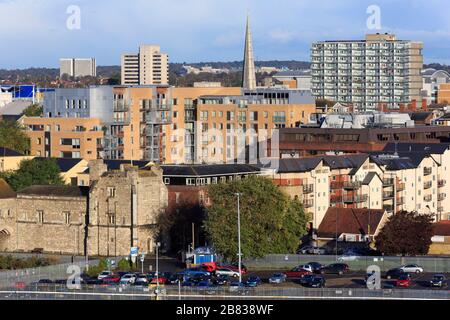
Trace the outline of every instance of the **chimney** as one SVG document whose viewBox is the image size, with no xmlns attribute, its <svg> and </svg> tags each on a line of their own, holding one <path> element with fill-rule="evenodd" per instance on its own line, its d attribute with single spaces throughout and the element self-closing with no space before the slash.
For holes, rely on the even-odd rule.
<svg viewBox="0 0 450 320">
<path fill-rule="evenodd" d="M 428 110 L 427 101 L 426 99 L 422 99 L 422 109 L 423 111 L 427 111 Z"/>
<path fill-rule="evenodd" d="M 413 111 L 417 111 L 417 102 L 416 100 L 412 100 L 411 105 L 411 106 L 410 110 Z"/>
</svg>

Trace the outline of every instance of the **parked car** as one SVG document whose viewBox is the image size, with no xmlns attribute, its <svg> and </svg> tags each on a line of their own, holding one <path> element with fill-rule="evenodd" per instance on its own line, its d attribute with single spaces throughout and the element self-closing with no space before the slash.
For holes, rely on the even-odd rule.
<svg viewBox="0 0 450 320">
<path fill-rule="evenodd" d="M 319 275 L 311 275 L 306 277 L 303 283 L 304 285 L 313 288 L 321 288 L 325 287 L 326 281 L 324 277 Z"/>
<path fill-rule="evenodd" d="M 424 271 L 422 267 L 421 267 L 416 264 L 410 264 L 402 266 L 399 269 L 403 270 L 406 273 L 414 273 L 418 274 L 423 272 Z"/>
<path fill-rule="evenodd" d="M 152 280 L 151 278 L 150 284 L 158 284 L 163 285 L 167 283 L 168 283 L 168 278 L 166 278 L 162 273 L 160 276 L 159 274 L 157 278 L 156 275 Z"/>
<path fill-rule="evenodd" d="M 232 277 L 239 277 L 239 272 L 228 268 L 218 268 L 215 272 L 216 275 L 224 275 Z"/>
<path fill-rule="evenodd" d="M 177 274 L 172 274 L 168 279 L 168 283 L 171 284 L 178 284 L 179 282 L 183 282 L 184 276 L 185 276 L 184 273 L 175 273 Z"/>
<path fill-rule="evenodd" d="M 136 282 L 144 282 L 148 284 L 149 280 L 148 281 L 147 275 L 143 274 L 140 274 L 136 275 L 135 283 Z"/>
<path fill-rule="evenodd" d="M 403 274 L 397 279 L 396 284 L 397 287 L 410 287 L 411 283 L 411 278 L 409 274 Z"/>
<path fill-rule="evenodd" d="M 182 286 L 185 287 L 193 287 L 197 284 L 195 282 L 190 279 L 186 279 L 188 280 L 183 281 Z"/>
<path fill-rule="evenodd" d="M 200 268 L 190 268 L 185 270 L 184 273 L 187 277 L 191 277 L 196 275 L 209 276 L 211 275 L 211 273 Z"/>
<path fill-rule="evenodd" d="M 309 262 L 307 265 L 311 266 L 312 270 L 312 273 L 320 273 L 320 270 L 325 266 L 320 263 L 316 262 Z"/>
<path fill-rule="evenodd" d="M 402 275 L 406 273 L 401 269 L 399 268 L 394 268 L 387 271 L 385 277 L 387 279 L 397 279 Z"/>
<path fill-rule="evenodd" d="M 206 262 L 208 263 L 203 263 L 201 264 L 201 268 L 206 271 L 211 273 L 215 271 L 218 267 L 216 263 L 214 262 Z"/>
<path fill-rule="evenodd" d="M 48 279 L 40 279 L 38 282 L 38 284 L 53 284 L 54 282 L 52 280 Z"/>
<path fill-rule="evenodd" d="M 119 283 L 121 279 L 121 277 L 120 276 L 116 274 L 113 274 L 107 277 L 102 279 L 103 283 L 106 284 L 112 284 Z"/>
<path fill-rule="evenodd" d="M 295 268 L 285 273 L 286 277 L 289 278 L 301 278 L 307 275 L 313 274 L 312 273 L 312 272 L 303 268 L 303 266 L 300 266 Z M 309 269 L 312 270 L 312 269 L 309 265 Z"/>
<path fill-rule="evenodd" d="M 360 256 L 354 253 L 347 253 L 345 254 L 344 254 L 339 257 L 338 256 L 338 261 L 342 262 L 349 261 L 356 261 L 358 260 Z"/>
<path fill-rule="evenodd" d="M 445 275 L 441 274 L 437 274 L 433 276 L 433 277 L 430 281 L 430 286 L 433 287 L 437 287 L 442 288 L 447 287 L 447 281 Z"/>
<path fill-rule="evenodd" d="M 123 275 L 120 280 L 120 284 L 134 284 L 134 283 L 136 280 L 136 275 L 131 273 L 126 273 L 128 274 Z"/>
<path fill-rule="evenodd" d="M 229 288 L 230 292 L 236 293 L 241 295 L 245 295 L 249 292 L 249 288 L 245 285 L 247 284 L 237 281 L 235 281 L 231 283 Z"/>
<path fill-rule="evenodd" d="M 333 263 L 335 264 L 331 264 L 322 268 L 320 272 L 322 274 L 335 274 L 342 275 L 347 272 L 349 271 L 349 267 L 347 264 L 341 263 Z"/>
<path fill-rule="evenodd" d="M 305 246 L 301 248 L 300 249 L 298 252 L 300 254 L 305 254 L 318 255 L 322 255 L 326 254 L 326 249 L 320 247 L 310 246 Z"/>
<path fill-rule="evenodd" d="M 98 275 L 97 279 L 100 280 L 101 280 L 113 274 L 112 271 L 103 271 Z"/>
<path fill-rule="evenodd" d="M 215 285 L 222 286 L 227 285 L 229 282 L 229 276 L 225 275 L 218 275 L 220 276 L 216 276 L 213 280 L 213 282 Z"/>
<path fill-rule="evenodd" d="M 262 282 L 260 278 L 256 276 L 250 276 L 245 283 L 246 286 L 249 287 L 255 287 L 259 286 Z"/>
<path fill-rule="evenodd" d="M 273 276 L 269 278 L 269 283 L 274 284 L 278 284 L 282 283 L 286 281 L 286 275 L 282 273 L 276 273 L 272 275 Z"/>
<path fill-rule="evenodd" d="M 235 265 L 230 265 L 220 266 L 220 268 L 223 268 L 230 269 L 236 272 L 239 272 L 239 268 L 238 264 L 233 264 Z M 241 274 L 244 275 L 248 273 L 248 271 L 247 267 L 243 264 L 241 264 Z"/>
</svg>

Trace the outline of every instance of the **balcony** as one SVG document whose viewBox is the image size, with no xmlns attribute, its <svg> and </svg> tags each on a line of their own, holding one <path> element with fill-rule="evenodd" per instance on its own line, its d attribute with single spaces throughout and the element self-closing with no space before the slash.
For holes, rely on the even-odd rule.
<svg viewBox="0 0 450 320">
<path fill-rule="evenodd" d="M 310 194 L 314 192 L 314 186 L 312 185 L 304 185 L 303 188 L 303 193 L 306 194 Z"/>
<path fill-rule="evenodd" d="M 395 197 L 394 192 L 392 191 L 388 191 L 390 192 L 384 192 L 383 195 L 383 199 L 391 199 Z"/>
<path fill-rule="evenodd" d="M 397 183 L 397 184 L 396 188 L 398 192 L 404 191 L 406 187 L 405 183 Z"/>
<path fill-rule="evenodd" d="M 444 193 L 442 193 L 438 195 L 438 201 L 442 201 L 446 199 L 446 194 Z"/>
<path fill-rule="evenodd" d="M 432 174 L 432 168 L 428 167 L 425 167 L 424 170 L 424 176 L 427 176 Z"/>
<path fill-rule="evenodd" d="M 432 200 L 432 195 L 426 195 L 428 196 L 424 196 L 424 202 L 431 202 Z"/>
<path fill-rule="evenodd" d="M 394 210 L 394 206 L 392 205 L 385 205 L 384 204 L 383 209 L 389 213 L 392 213 Z"/>
<path fill-rule="evenodd" d="M 432 183 L 430 180 L 429 182 L 425 182 L 424 185 L 424 189 L 426 190 L 431 188 L 432 187 Z"/>
<path fill-rule="evenodd" d="M 393 178 L 389 178 L 387 179 L 383 179 L 383 187 L 387 187 L 394 186 L 394 180 Z"/>
<path fill-rule="evenodd" d="M 368 195 L 364 195 L 360 196 L 344 196 L 343 199 L 344 203 L 359 203 L 366 202 L 368 199 Z"/>
<path fill-rule="evenodd" d="M 344 182 L 338 182 L 334 181 L 336 182 L 331 182 L 330 185 L 330 189 L 334 190 L 338 189 L 342 189 L 344 184 Z"/>
<path fill-rule="evenodd" d="M 303 201 L 303 207 L 306 208 L 310 208 L 314 207 L 314 201 L 312 200 L 307 200 Z"/>
<path fill-rule="evenodd" d="M 437 210 L 440 214 L 441 213 L 444 212 L 444 208 L 441 206 L 442 207 L 438 207 Z"/>
<path fill-rule="evenodd" d="M 359 189 L 361 186 L 362 185 L 361 182 L 344 182 L 343 184 L 343 188 L 346 189 L 350 190 L 355 189 Z"/>
<path fill-rule="evenodd" d="M 397 198 L 396 202 L 398 206 L 404 205 L 405 203 L 405 198 L 403 197 L 399 197 L 401 198 Z"/>
<path fill-rule="evenodd" d="M 334 203 L 334 204 L 338 203 L 342 203 L 343 201 L 343 197 L 341 196 L 331 196 L 330 199 L 330 203 Z"/>
<path fill-rule="evenodd" d="M 446 184 L 446 180 L 439 180 L 438 183 L 438 187 L 441 188 L 445 186 Z"/>
</svg>

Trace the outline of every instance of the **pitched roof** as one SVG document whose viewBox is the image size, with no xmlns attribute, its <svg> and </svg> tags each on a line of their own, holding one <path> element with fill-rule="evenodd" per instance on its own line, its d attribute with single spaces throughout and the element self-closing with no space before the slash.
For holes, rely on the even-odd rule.
<svg viewBox="0 0 450 320">
<path fill-rule="evenodd" d="M 16 197 L 16 194 L 6 181 L 4 179 L 0 179 L 0 199 L 3 199 L 12 198 Z"/>
<path fill-rule="evenodd" d="M 82 161 L 84 161 L 82 159 L 78 159 L 60 158 L 55 158 L 56 163 L 58 166 L 61 172 L 67 172 Z M 49 159 L 40 157 L 38 158 L 34 158 L 34 160 L 40 161 L 47 160 Z"/>
<path fill-rule="evenodd" d="M 377 173 L 375 172 L 369 172 L 363 180 L 362 183 L 364 185 L 369 185 L 372 180 L 376 177 L 378 177 L 380 180 L 381 182 L 381 179 Z"/>
<path fill-rule="evenodd" d="M 279 166 L 278 173 L 306 172 L 312 170 L 318 166 L 322 160 L 322 158 L 320 157 L 316 157 L 312 158 L 290 159 L 280 159 L 279 162 Z"/>
<path fill-rule="evenodd" d="M 448 221 L 441 221 L 437 223 L 434 224 L 434 235 L 437 236 L 450 236 L 450 220 L 446 220 Z"/>
<path fill-rule="evenodd" d="M 332 169 L 339 169 L 350 168 L 357 169 L 366 161 L 369 156 L 368 154 L 351 154 L 353 155 L 337 156 L 325 156 L 323 157 L 324 163 L 330 167 Z"/>
<path fill-rule="evenodd" d="M 71 197 L 87 197 L 89 193 L 89 187 L 83 187 L 60 185 L 37 185 L 26 188 L 22 190 L 17 193 L 19 195 L 25 195 L 46 196 Z"/>
<path fill-rule="evenodd" d="M 423 112 L 411 112 L 409 113 L 411 120 L 418 121 L 423 121 L 432 116 L 433 116 L 433 113 L 431 112 L 425 112 L 421 111 Z"/>
<path fill-rule="evenodd" d="M 3 147 L 0 147 L 0 157 L 15 157 L 22 156 L 24 155 L 20 153 L 11 149 Z"/>
<path fill-rule="evenodd" d="M 333 207 L 329 208 L 320 225 L 317 233 L 320 238 L 335 238 L 337 233 L 338 237 L 342 234 L 357 234 L 366 235 L 368 232 L 368 226 L 370 222 L 370 234 L 373 235 L 382 221 L 385 211 L 381 209 L 362 209 L 340 208 Z"/>
<path fill-rule="evenodd" d="M 386 166 L 387 171 L 388 170 L 395 171 L 399 170 L 412 169 L 417 168 L 417 165 L 408 157 L 384 157 L 381 155 L 371 155 L 371 160 L 380 166 Z"/>
<path fill-rule="evenodd" d="M 384 152 L 388 152 L 392 153 L 396 151 L 399 152 L 417 153 L 432 154 L 442 154 L 446 151 L 450 149 L 450 143 L 438 143 L 434 144 L 426 143 L 388 143 L 383 150 Z"/>
<path fill-rule="evenodd" d="M 161 167 L 163 171 L 163 176 L 181 176 L 186 177 L 209 176 L 224 175 L 233 174 L 254 173 L 262 171 L 259 167 L 251 165 L 243 164 L 213 164 L 211 165 L 162 165 Z"/>
</svg>

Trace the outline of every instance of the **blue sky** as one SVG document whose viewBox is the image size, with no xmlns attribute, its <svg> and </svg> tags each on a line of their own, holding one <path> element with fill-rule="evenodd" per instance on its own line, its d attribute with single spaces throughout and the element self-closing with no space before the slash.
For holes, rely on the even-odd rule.
<svg viewBox="0 0 450 320">
<path fill-rule="evenodd" d="M 0 68 L 57 67 L 59 57 L 96 57 L 98 65 L 119 65 L 121 52 L 135 52 L 140 44 L 160 44 L 163 51 L 169 53 L 172 62 L 224 61 L 241 60 L 243 55 L 245 15 L 250 12 L 256 60 L 286 59 L 309 60 L 310 42 L 321 40 L 342 39 L 361 39 L 368 31 L 366 21 L 368 17 L 366 10 L 369 5 L 379 5 L 381 12 L 382 32 L 393 32 L 403 39 L 424 41 L 424 53 L 426 62 L 438 62 L 450 64 L 450 20 L 448 16 L 450 4 L 447 0 L 225 0 L 0 0 Z M 66 27 L 67 9 L 72 4 L 81 8 L 81 29 L 71 31 Z"/>
</svg>

